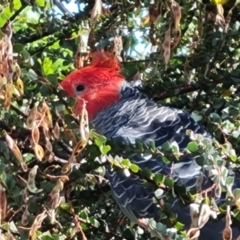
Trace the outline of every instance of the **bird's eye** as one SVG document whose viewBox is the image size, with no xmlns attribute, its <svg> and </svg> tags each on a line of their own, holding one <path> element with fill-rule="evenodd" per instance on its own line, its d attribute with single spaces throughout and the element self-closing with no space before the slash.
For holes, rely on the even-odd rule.
<svg viewBox="0 0 240 240">
<path fill-rule="evenodd" d="M 77 92 L 81 92 L 85 90 L 85 86 L 81 84 L 77 85 L 76 84 L 75 88 Z"/>
</svg>

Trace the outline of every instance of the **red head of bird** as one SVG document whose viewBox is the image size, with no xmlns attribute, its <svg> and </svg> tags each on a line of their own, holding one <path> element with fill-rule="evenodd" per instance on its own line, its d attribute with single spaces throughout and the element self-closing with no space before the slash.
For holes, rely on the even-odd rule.
<svg viewBox="0 0 240 240">
<path fill-rule="evenodd" d="M 120 73 L 120 67 L 119 63 L 114 56 L 109 53 L 97 52 L 92 55 L 92 61 L 90 65 L 86 67 L 76 70 L 69 74 L 59 85 L 67 92 L 69 96 L 77 99 L 74 111 L 75 115 L 81 114 L 82 108 L 85 101 L 86 107 L 89 115 L 90 121 L 102 110 L 118 101 L 120 97 L 120 92 L 121 86 L 124 81 L 124 77 Z"/>
</svg>

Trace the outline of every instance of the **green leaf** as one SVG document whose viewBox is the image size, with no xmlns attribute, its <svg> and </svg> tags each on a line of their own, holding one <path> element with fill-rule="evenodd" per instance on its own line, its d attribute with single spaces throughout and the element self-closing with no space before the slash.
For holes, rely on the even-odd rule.
<svg viewBox="0 0 240 240">
<path fill-rule="evenodd" d="M 123 159 L 121 162 L 122 165 L 129 168 L 131 165 L 131 161 L 130 163 L 129 159 Z"/>
<path fill-rule="evenodd" d="M 41 91 L 42 96 L 48 97 L 52 95 L 53 93 L 52 87 L 51 89 L 50 86 L 46 85 L 42 85 L 40 88 L 40 93 Z"/>
<path fill-rule="evenodd" d="M 197 122 L 201 120 L 202 120 L 202 116 L 196 111 L 194 111 L 191 113 L 191 117 Z"/>
<path fill-rule="evenodd" d="M 166 232 L 167 228 L 166 226 L 159 222 L 158 222 L 156 227 L 159 232 L 164 233 Z"/>
<path fill-rule="evenodd" d="M 63 203 L 59 206 L 64 210 L 69 211 L 71 209 L 71 205 L 67 203 Z"/>
<path fill-rule="evenodd" d="M 173 226 L 179 231 L 183 229 L 185 225 L 179 222 L 178 222 Z"/>
<path fill-rule="evenodd" d="M 174 184 L 173 180 L 169 178 L 165 178 L 164 180 L 164 184 L 168 187 L 171 188 L 175 185 Z"/>
<path fill-rule="evenodd" d="M 234 182 L 234 177 L 228 176 L 226 180 L 226 184 L 228 185 L 232 185 Z"/>
<path fill-rule="evenodd" d="M 107 154 L 111 149 L 112 148 L 108 145 L 101 145 L 100 148 L 101 153 L 103 154 Z"/>
<path fill-rule="evenodd" d="M 214 98 L 212 99 L 214 107 L 217 109 L 221 108 L 223 105 L 225 101 L 223 98 Z"/>
<path fill-rule="evenodd" d="M 89 220 L 91 224 L 92 225 L 97 228 L 98 226 L 99 228 L 100 224 L 95 218 L 91 217 L 90 216 Z"/>
<path fill-rule="evenodd" d="M 49 74 L 47 77 L 47 78 L 51 84 L 55 87 L 59 86 L 58 85 L 58 75 L 56 74 Z"/>
<path fill-rule="evenodd" d="M 106 137 L 103 136 L 95 133 L 94 131 L 92 134 L 92 135 L 94 139 L 95 144 L 99 147 L 106 143 L 106 139 L 107 141 Z"/>
<path fill-rule="evenodd" d="M 13 51 L 20 54 L 23 50 L 24 49 L 24 45 L 17 43 L 13 45 Z"/>
<path fill-rule="evenodd" d="M 4 9 L 2 6 L 2 2 L 4 1 L 1 1 L 0 8 L 1 6 L 0 11 L 1 9 L 0 18 L 0 28 L 2 28 L 5 23 L 9 20 L 14 13 L 14 11 L 11 11 L 10 6 L 14 6 L 13 7 L 14 10 L 18 10 L 22 5 L 20 0 L 12 0 L 14 1 L 9 1 L 9 3 L 12 2 L 12 4 L 7 4 L 7 5 Z M 7 0 L 6 2 L 8 2 Z"/>
<path fill-rule="evenodd" d="M 150 141 L 148 145 L 150 149 L 150 150 L 155 151 L 156 149 L 155 142 L 154 141 Z"/>
<path fill-rule="evenodd" d="M 220 114 L 215 113 L 211 113 L 210 116 L 211 120 L 215 122 L 221 123 L 222 121 L 220 116 L 218 115 Z"/>
<path fill-rule="evenodd" d="M 27 76 L 31 81 L 35 81 L 38 80 L 38 76 L 34 70 L 33 69 L 29 69 L 28 74 L 27 72 Z"/>
<path fill-rule="evenodd" d="M 196 152 L 198 150 L 198 146 L 197 142 L 189 142 L 187 146 L 187 149 L 191 152 Z"/>
<path fill-rule="evenodd" d="M 237 139 L 238 137 L 239 139 L 240 133 L 239 129 L 237 130 L 236 130 L 232 132 L 232 136 Z"/>
<path fill-rule="evenodd" d="M 230 149 L 229 154 L 229 158 L 230 156 L 231 160 L 235 162 L 237 160 L 237 156 L 235 150 L 234 149 Z"/>
<path fill-rule="evenodd" d="M 157 199 L 160 199 L 161 195 L 162 196 L 164 192 L 163 190 L 159 188 L 160 189 L 157 189 L 154 193 Z"/>
<path fill-rule="evenodd" d="M 144 144 L 142 142 L 138 141 L 136 141 L 136 149 L 140 150 L 142 153 L 144 150 Z"/>
<path fill-rule="evenodd" d="M 153 180 L 157 183 L 155 184 L 159 184 L 158 185 L 164 182 L 165 176 L 163 174 L 157 173 L 156 173 L 153 178 Z"/>
<path fill-rule="evenodd" d="M 239 221 L 240 221 L 240 210 L 238 209 L 234 209 L 233 212 L 234 217 Z"/>
<path fill-rule="evenodd" d="M 47 235 L 41 236 L 41 240 L 57 240 L 64 239 L 59 237 L 61 236 L 50 236 L 50 232 L 49 235 Z"/>
<path fill-rule="evenodd" d="M 168 141 L 166 142 L 163 144 L 162 143 L 161 149 L 164 151 L 169 151 L 171 148 L 171 146 L 169 142 Z"/>
<path fill-rule="evenodd" d="M 21 54 L 24 60 L 27 62 L 26 60 L 30 61 L 30 64 L 32 64 L 33 60 L 31 57 L 30 53 L 24 48 L 23 49 L 21 52 Z"/>
<path fill-rule="evenodd" d="M 74 107 L 76 103 L 76 99 L 72 98 L 68 98 L 67 101 L 69 107 Z"/>
<path fill-rule="evenodd" d="M 38 5 L 42 7 L 46 6 L 45 5 L 46 0 L 36 0 L 37 5 Z"/>
<path fill-rule="evenodd" d="M 43 71 L 45 75 L 53 74 L 54 72 L 53 68 L 52 67 L 53 64 L 52 59 L 48 58 L 50 57 L 45 57 L 43 61 L 43 66 L 42 64 L 43 68 Z"/>
<path fill-rule="evenodd" d="M 88 216 L 85 210 L 81 210 L 83 211 L 80 211 L 79 216 L 84 219 L 88 219 Z"/>
<path fill-rule="evenodd" d="M 142 169 L 142 175 L 147 178 L 150 179 L 154 178 L 153 177 L 153 174 L 150 169 L 146 168 Z"/>
<path fill-rule="evenodd" d="M 137 173 L 139 170 L 140 169 L 138 165 L 134 164 L 131 164 L 130 167 L 131 171 L 135 173 Z"/>
<path fill-rule="evenodd" d="M 233 190 L 233 194 L 236 199 L 240 199 L 240 188 L 237 188 Z"/>
<path fill-rule="evenodd" d="M 167 157 L 163 156 L 162 159 L 166 164 L 170 163 L 170 161 Z"/>
<path fill-rule="evenodd" d="M 179 147 L 177 142 L 175 141 L 173 141 L 170 145 L 171 148 L 173 152 L 178 153 L 179 151 Z"/>
</svg>

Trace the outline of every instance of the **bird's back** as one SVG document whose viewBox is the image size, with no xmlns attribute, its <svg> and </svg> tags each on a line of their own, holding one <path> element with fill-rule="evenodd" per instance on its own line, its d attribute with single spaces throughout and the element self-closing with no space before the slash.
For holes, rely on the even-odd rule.
<svg viewBox="0 0 240 240">
<path fill-rule="evenodd" d="M 160 147 L 167 141 L 170 143 L 177 142 L 179 149 L 182 153 L 191 140 L 189 136 L 185 133 L 187 129 L 197 134 L 202 134 L 207 141 L 212 141 L 210 135 L 203 126 L 195 122 L 187 112 L 169 107 L 160 106 L 147 98 L 146 96 L 135 89 L 125 85 L 122 90 L 122 95 L 121 100 L 102 112 L 93 120 L 96 130 L 110 139 L 114 139 L 129 144 L 134 144 L 138 141 L 148 144 L 153 141 L 156 147 Z M 152 218 L 159 219 L 159 208 L 153 203 L 154 191 L 144 185 L 144 180 L 135 175 L 126 176 L 121 172 L 108 168 L 108 176 L 114 197 L 122 210 L 131 220 L 135 221 L 140 218 Z M 155 173 L 161 173 L 174 179 L 174 181 L 180 185 L 184 185 L 188 191 L 193 189 L 202 171 L 202 166 L 198 165 L 196 161 L 196 156 L 187 154 L 179 160 L 175 158 L 171 158 L 171 162 L 168 163 L 163 160 L 161 156 L 152 155 L 151 153 L 133 153 L 130 158 L 131 162 L 138 164 L 141 169 L 148 168 Z M 224 225 L 223 221 L 216 222 L 207 224 L 201 232 L 201 240 L 207 240 L 214 236 L 216 240 L 222 239 L 221 235 Z M 173 211 L 179 215 L 179 221 L 183 222 L 188 229 L 190 225 L 189 207 L 184 208 L 172 200 L 171 202 Z M 205 175 L 205 187 L 212 184 L 211 180 Z M 240 229 L 235 228 L 235 237 L 240 234 Z M 123 152 L 121 156 L 129 158 L 127 154 Z"/>
</svg>

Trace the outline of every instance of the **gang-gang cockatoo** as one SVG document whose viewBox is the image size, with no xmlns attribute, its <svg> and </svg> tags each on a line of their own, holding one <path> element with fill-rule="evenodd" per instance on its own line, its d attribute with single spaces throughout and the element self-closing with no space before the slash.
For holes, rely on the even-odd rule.
<svg viewBox="0 0 240 240">
<path fill-rule="evenodd" d="M 63 89 L 67 92 L 69 96 L 77 99 L 74 111 L 76 115 L 80 114 L 82 110 L 84 100 L 89 117 L 97 132 L 106 136 L 109 140 L 114 139 L 123 143 L 134 145 L 138 141 L 145 143 L 154 142 L 156 147 L 159 147 L 168 141 L 170 144 L 176 141 L 182 153 L 191 140 L 185 130 L 190 130 L 195 134 L 199 134 L 203 135 L 204 139 L 212 139 L 211 135 L 186 112 L 178 109 L 159 105 L 145 96 L 143 93 L 125 81 L 124 77 L 120 73 L 121 69 L 119 63 L 111 54 L 102 52 L 96 52 L 93 56 L 92 63 L 88 66 L 74 71 L 67 76 L 60 84 Z M 127 175 L 108 166 L 107 175 L 114 198 L 125 215 L 134 222 L 153 232 L 154 227 L 149 225 L 147 220 L 152 218 L 161 223 L 161 208 L 157 207 L 156 201 L 153 201 L 154 195 L 154 190 L 149 188 L 143 183 L 143 179 L 137 175 L 133 174 Z M 132 155 L 130 159 L 132 163 L 137 164 L 141 169 L 148 168 L 154 173 L 160 173 L 171 177 L 178 185 L 184 185 L 187 191 L 191 191 L 195 189 L 199 178 L 203 175 L 202 179 L 203 191 L 205 186 L 214 186 L 213 170 L 200 166 L 193 155 L 188 154 L 179 161 L 175 159 L 170 163 L 166 163 L 161 156 L 137 153 Z M 179 221 L 185 225 L 185 230 L 189 230 L 191 227 L 200 228 L 200 236 L 193 239 L 208 240 L 218 240 L 223 239 L 223 235 L 229 235 L 229 231 L 222 233 L 226 225 L 226 221 L 224 215 L 213 220 L 214 214 L 198 222 L 199 213 L 209 215 L 209 213 L 201 213 L 201 207 L 194 203 L 189 206 L 184 207 L 179 205 L 178 201 L 171 200 L 168 201 L 172 204 L 171 208 L 172 212 L 176 213 Z M 181 239 L 178 234 L 173 236 L 174 230 L 163 233 L 154 234 L 161 239 Z M 232 239 L 236 239 L 240 234 L 240 226 L 232 226 Z M 216 202 L 217 205 L 225 201 L 226 193 L 221 193 Z M 240 187 L 240 181 L 235 177 L 235 181 L 232 188 Z M 234 170 L 229 170 L 228 175 L 235 176 Z M 192 219 L 195 215 L 196 218 L 194 224 Z M 167 238 L 168 233 L 171 234 L 171 238 Z M 205 211 L 210 210 L 207 207 Z M 163 201 L 168 202 L 167 199 Z"/>
</svg>

